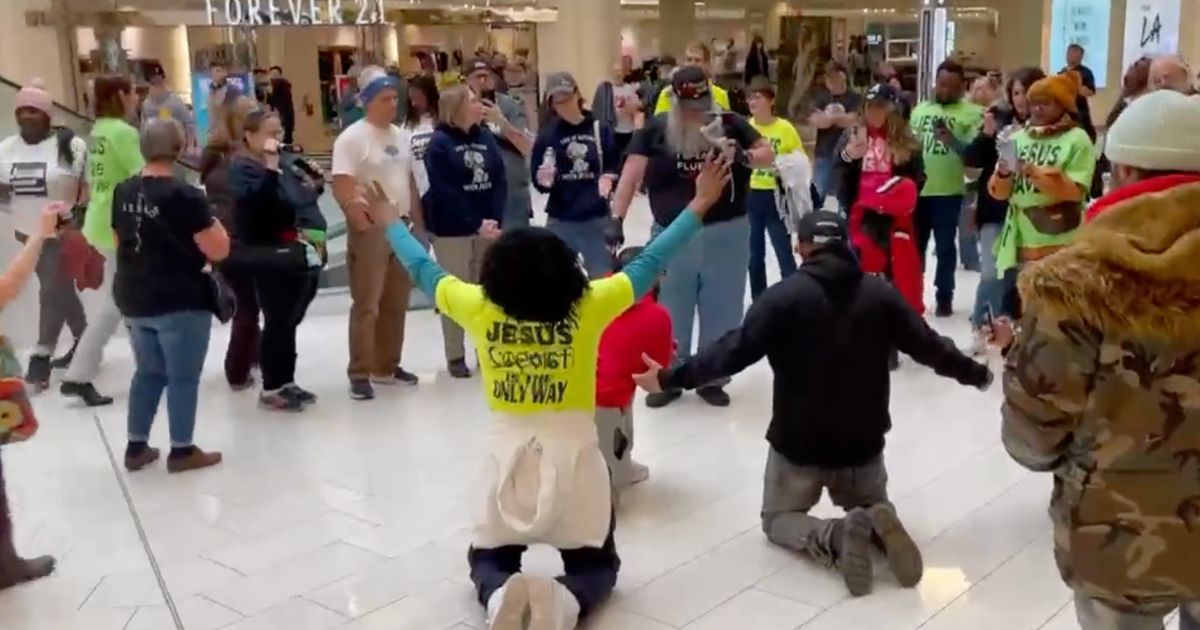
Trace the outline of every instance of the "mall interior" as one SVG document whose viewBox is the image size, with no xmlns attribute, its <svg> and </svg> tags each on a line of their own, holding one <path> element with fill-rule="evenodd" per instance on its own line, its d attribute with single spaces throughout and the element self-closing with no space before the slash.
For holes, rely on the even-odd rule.
<svg viewBox="0 0 1200 630">
<path fill-rule="evenodd" d="M 866 34 L 872 53 L 898 67 L 916 62 L 919 0 L 708 0 L 540 0 L 480 0 L 474 4 L 432 0 L 384 0 L 381 24 L 328 26 L 294 25 L 281 17 L 276 25 L 250 24 L 248 18 L 230 27 L 225 0 L 6 0 L 0 35 L 0 76 L 18 84 L 39 76 L 57 100 L 69 108 L 86 113 L 90 77 L 113 63 L 137 72 L 159 64 L 166 72 L 168 86 L 188 102 L 210 59 L 223 59 L 239 73 L 279 65 L 291 82 L 298 110 L 297 137 L 306 149 L 327 152 L 335 133 L 330 96 L 356 60 L 375 60 L 411 73 L 420 70 L 421 54 L 447 53 L 451 64 L 481 48 L 523 58 L 542 75 L 570 67 L 586 91 L 608 75 L 616 56 L 627 53 L 639 60 L 662 54 L 680 55 L 687 41 L 731 42 L 742 51 L 753 37 L 762 35 L 769 51 L 783 51 L 782 62 L 804 33 L 811 32 L 832 55 L 844 59 L 849 41 Z M 1062 0 L 948 1 L 953 33 L 950 54 L 972 67 L 999 70 L 1051 63 L 1062 56 L 1051 49 L 1055 38 L 1054 6 L 1071 4 Z M 1105 40 L 1093 46 L 1092 62 L 1102 53 L 1105 64 L 1096 111 L 1106 111 L 1114 100 L 1122 69 L 1122 54 L 1125 34 L 1126 0 L 1114 0 L 1105 4 L 1109 24 L 1087 23 L 1091 38 Z M 1200 24 L 1195 1 L 1181 1 L 1175 42 L 1181 54 L 1200 53 Z M 233 1 L 235 19 L 240 16 L 239 2 Z"/>
<path fill-rule="evenodd" d="M 347 240 L 343 213 L 327 193 L 320 204 L 332 227 L 322 288 L 299 329 L 296 380 L 321 398 L 310 412 L 285 416 L 259 408 L 256 391 L 232 392 L 221 371 L 230 327 L 214 326 L 201 381 L 197 441 L 225 453 L 221 466 L 176 476 L 158 468 L 130 474 L 120 467 L 135 358 L 123 330 L 107 345 L 96 388 L 117 398 L 113 406 L 86 409 L 49 390 L 32 399 L 41 425 L 35 440 L 3 446 L 3 470 L 18 551 L 58 558 L 53 576 L 0 592 L 0 630 L 480 630 L 488 627 L 467 570 L 477 463 L 485 460 L 490 416 L 479 381 L 447 376 L 439 316 L 417 292 L 406 325 L 403 366 L 421 378 L 418 387 L 380 387 L 376 401 L 352 401 L 347 394 Z M 774 60 L 772 74 L 782 94 L 790 88 L 789 65 L 805 50 L 845 60 L 852 40 L 865 42 L 869 55 L 915 78 L 923 42 L 939 40 L 946 54 L 976 71 L 1062 66 L 1067 42 L 1084 42 L 1099 85 L 1091 110 L 1100 121 L 1118 100 L 1123 67 L 1141 54 L 1134 17 L 1147 5 L 1170 8 L 1159 48 L 1200 64 L 1200 0 L 339 0 L 366 12 L 331 25 L 328 0 L 0 0 L 0 137 L 16 133 L 12 112 L 18 87 L 39 78 L 55 100 L 54 122 L 86 133 L 91 123 L 91 79 L 106 72 L 129 72 L 141 83 L 149 70 L 162 67 L 170 90 L 194 105 L 215 60 L 252 82 L 254 70 L 278 66 L 292 85 L 298 145 L 326 160 L 341 127 L 336 107 L 354 67 L 366 64 L 451 75 L 480 49 L 525 64 L 541 82 L 552 72 L 570 70 L 587 96 L 623 55 L 639 63 L 665 54 L 681 58 L 689 41 L 743 50 L 760 35 Z M 767 426 L 772 414 L 771 367 L 761 361 L 727 386 L 734 406 L 718 410 L 689 395 L 666 409 L 648 409 L 638 393 L 636 457 L 652 475 L 620 498 L 615 537 L 623 563 L 612 598 L 581 627 L 590 630 L 1068 630 L 1079 629 L 1072 594 L 1058 573 L 1047 506 L 1052 482 L 1013 463 L 999 434 L 1002 393 L 955 386 L 907 359 L 891 377 L 891 431 L 887 445 L 888 492 L 924 555 L 924 576 L 918 588 L 902 589 L 879 561 L 874 594 L 852 599 L 835 572 L 768 543 L 760 522 Z M 35 288 L 0 312 L 0 331 L 25 352 L 37 329 Z M 646 242 L 653 222 L 647 197 L 639 195 L 624 228 L 631 244 Z M 525 571 L 551 576 L 563 565 L 554 549 L 534 548 L 525 557 Z M 937 331 L 965 348 L 974 333 L 965 317 L 929 321 Z M 969 312 L 980 274 L 957 271 L 956 313 Z M 945 8 L 947 29 L 934 38 L 920 27 L 921 11 Z M 326 9 L 317 25 L 289 13 L 296 6 Z M 166 449 L 166 413 L 161 411 L 152 441 Z M 812 512 L 821 518 L 840 514 L 827 497 Z M 0 258 L 10 259 L 19 245 L 5 236 Z M 780 279 L 772 252 L 767 252 L 770 280 Z M 534 194 L 538 222 L 547 196 Z M 89 313 L 97 298 L 84 292 Z"/>
</svg>

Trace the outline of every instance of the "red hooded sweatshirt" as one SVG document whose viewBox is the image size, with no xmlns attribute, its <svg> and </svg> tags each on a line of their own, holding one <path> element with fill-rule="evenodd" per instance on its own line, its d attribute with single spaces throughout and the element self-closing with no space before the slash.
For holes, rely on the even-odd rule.
<svg viewBox="0 0 1200 630">
<path fill-rule="evenodd" d="M 610 324 L 601 337 L 597 365 L 596 406 L 604 408 L 625 408 L 632 404 L 636 388 L 633 376 L 648 370 L 641 356 L 648 355 L 662 366 L 670 366 L 674 351 L 674 345 L 670 315 L 665 308 L 658 304 L 651 293 L 636 303 Z"/>
</svg>

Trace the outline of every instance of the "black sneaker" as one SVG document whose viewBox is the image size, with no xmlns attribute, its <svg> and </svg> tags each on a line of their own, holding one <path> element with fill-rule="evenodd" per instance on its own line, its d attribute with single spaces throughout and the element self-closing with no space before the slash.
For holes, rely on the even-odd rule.
<svg viewBox="0 0 1200 630">
<path fill-rule="evenodd" d="M 466 363 L 466 359 L 458 359 L 448 362 L 448 372 L 451 377 L 458 379 L 466 379 L 471 377 L 471 372 Z"/>
<path fill-rule="evenodd" d="M 302 404 L 307 405 L 316 403 L 318 399 L 317 395 L 293 383 L 284 387 L 283 390 L 292 396 L 300 400 Z"/>
<path fill-rule="evenodd" d="M 292 391 L 285 387 L 271 392 L 264 392 L 260 394 L 259 401 L 260 406 L 266 409 L 278 411 L 291 412 L 298 412 L 303 411 L 304 404 L 300 398 Z"/>
<path fill-rule="evenodd" d="M 365 378 L 360 379 L 352 379 L 350 382 L 350 395 L 352 400 L 371 400 L 375 398 L 375 392 L 370 380 Z"/>
<path fill-rule="evenodd" d="M 682 397 L 682 392 L 678 390 L 671 390 L 658 393 L 651 393 L 646 396 L 646 403 L 647 407 L 652 409 L 663 408 L 669 405 Z"/>
<path fill-rule="evenodd" d="M 30 359 L 25 379 L 26 383 L 40 391 L 45 390 L 49 385 L 52 370 L 51 363 L 51 357 L 48 355 L 32 355 Z"/>
<path fill-rule="evenodd" d="M 939 301 L 936 307 L 935 316 L 939 318 L 947 318 L 953 316 L 953 308 L 951 302 L 941 302 Z"/>
<path fill-rule="evenodd" d="M 720 386 L 706 386 L 696 390 L 697 395 L 705 402 L 711 406 L 718 407 L 728 407 L 731 403 L 731 399 L 727 392 Z"/>
<path fill-rule="evenodd" d="M 74 356 L 79 343 L 79 339 L 76 339 L 70 350 L 66 354 L 61 357 L 55 358 L 50 361 L 50 365 L 52 369 L 65 369 L 69 368 Z"/>
<path fill-rule="evenodd" d="M 101 395 L 94 387 L 91 383 L 85 383 L 63 382 L 60 387 L 60 391 L 63 395 L 79 397 L 88 407 L 94 407 L 111 405 L 114 401 L 113 398 Z"/>
<path fill-rule="evenodd" d="M 381 376 L 372 376 L 370 381 L 374 384 L 389 386 L 402 385 L 414 386 L 419 384 L 419 377 L 398 366 L 391 375 Z"/>
</svg>

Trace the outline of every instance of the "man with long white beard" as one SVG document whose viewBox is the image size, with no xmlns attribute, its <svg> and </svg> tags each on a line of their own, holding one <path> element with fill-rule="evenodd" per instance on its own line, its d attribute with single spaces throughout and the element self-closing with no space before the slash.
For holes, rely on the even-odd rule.
<svg viewBox="0 0 1200 630">
<path fill-rule="evenodd" d="M 694 179 L 707 156 L 721 152 L 733 158 L 732 178 L 723 197 L 706 217 L 704 230 L 671 262 L 661 286 L 660 301 L 671 314 L 679 362 L 691 357 L 693 346 L 693 322 L 699 314 L 699 347 L 707 346 L 741 324 L 744 308 L 749 249 L 749 230 L 745 207 L 752 168 L 771 168 L 775 157 L 769 143 L 740 115 L 722 111 L 715 101 L 706 72 L 694 66 L 679 69 L 672 78 L 670 108 L 647 122 L 631 142 L 613 208 L 617 225 L 625 218 L 637 189 L 644 181 L 654 219 L 653 236 L 669 225 L 694 192 Z M 723 380 L 697 388 L 697 394 L 710 405 L 723 407 L 731 404 Z M 664 407 L 680 397 L 681 391 L 669 391 L 649 396 L 646 403 L 652 407 Z"/>
</svg>

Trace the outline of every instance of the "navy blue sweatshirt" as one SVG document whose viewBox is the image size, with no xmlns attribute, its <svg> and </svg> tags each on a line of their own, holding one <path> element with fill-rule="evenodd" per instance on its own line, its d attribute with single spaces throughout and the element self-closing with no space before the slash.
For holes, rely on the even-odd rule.
<svg viewBox="0 0 1200 630">
<path fill-rule="evenodd" d="M 425 162 L 431 186 L 423 201 L 427 228 L 433 236 L 448 237 L 470 236 L 477 233 L 483 221 L 489 219 L 500 222 L 503 217 L 507 194 L 506 173 L 503 158 L 494 135 L 485 127 L 478 125 L 467 132 L 447 124 L 440 124 L 434 132 L 426 151 Z"/>
<path fill-rule="evenodd" d="M 246 245 L 275 245 L 296 240 L 297 216 L 296 210 L 288 196 L 282 180 L 285 175 L 280 171 L 272 170 L 249 156 L 237 155 L 230 162 L 228 174 L 228 184 L 234 198 L 233 217 L 234 222 L 233 231 L 237 241 Z"/>
<path fill-rule="evenodd" d="M 550 217 L 565 221 L 584 221 L 609 215 L 608 202 L 599 195 L 598 184 L 601 174 L 618 174 L 620 158 L 612 129 L 604 124 L 597 125 L 591 112 L 585 112 L 583 120 L 577 125 L 555 117 L 540 131 L 533 148 L 532 156 L 534 172 L 541 167 L 548 148 L 554 148 L 555 154 L 556 177 L 551 187 L 544 187 L 534 179 L 534 185 L 539 191 L 549 194 L 545 213 Z"/>
</svg>

